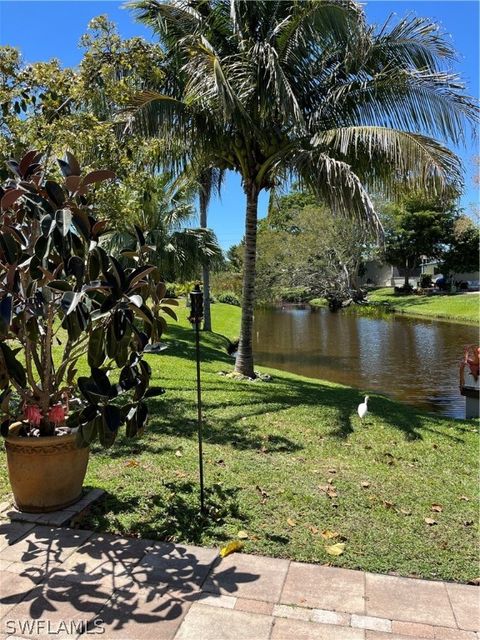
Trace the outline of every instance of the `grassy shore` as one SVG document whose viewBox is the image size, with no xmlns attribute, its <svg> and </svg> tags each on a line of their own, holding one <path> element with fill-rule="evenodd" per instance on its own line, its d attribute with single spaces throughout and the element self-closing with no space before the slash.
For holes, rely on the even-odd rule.
<svg viewBox="0 0 480 640">
<path fill-rule="evenodd" d="M 203 520 L 198 514 L 197 453 L 193 332 L 185 320 L 186 310 L 179 308 L 180 323 L 170 323 L 167 352 L 149 357 L 154 373 L 154 383 L 166 386 L 166 395 L 150 401 L 151 415 L 149 429 L 140 440 L 128 441 L 122 437 L 109 452 L 96 447 L 91 457 L 86 485 L 105 489 L 107 495 L 79 525 L 122 534 L 205 545 L 219 545 L 246 533 L 244 551 L 380 572 L 464 581 L 477 577 L 477 442 L 474 422 L 452 420 L 424 414 L 380 396 L 371 396 L 369 416 L 362 423 L 355 412 L 363 394 L 350 388 L 260 367 L 274 378 L 270 382 L 238 380 L 219 373 L 231 371 L 233 360 L 225 353 L 226 338 L 238 335 L 239 309 L 216 303 L 212 308 L 215 334 L 202 334 L 202 369 L 205 410 L 205 472 L 209 514 Z M 0 462 L 2 494 L 8 493 L 3 453 Z M 328 554 L 327 547 L 344 542 L 344 553 L 337 557 Z"/>
<path fill-rule="evenodd" d="M 358 313 L 368 312 L 380 306 L 388 311 L 412 315 L 448 319 L 462 322 L 475 323 L 480 322 L 480 294 L 452 294 L 429 296 L 410 295 L 406 296 L 395 296 L 392 288 L 382 288 L 369 292 L 368 297 L 368 305 L 350 307 Z M 326 301 L 322 299 L 314 299 L 309 302 L 314 306 L 326 306 Z"/>
</svg>

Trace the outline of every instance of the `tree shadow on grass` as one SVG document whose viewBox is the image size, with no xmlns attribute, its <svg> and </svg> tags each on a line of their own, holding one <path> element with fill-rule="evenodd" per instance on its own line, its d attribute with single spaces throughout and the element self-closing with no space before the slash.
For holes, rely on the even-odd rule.
<svg viewBox="0 0 480 640">
<path fill-rule="evenodd" d="M 280 414 L 295 408 L 313 408 L 311 419 L 315 420 L 315 409 L 319 409 L 318 418 L 320 427 L 325 429 L 325 408 L 333 409 L 336 414 L 328 434 L 334 437 L 345 439 L 363 425 L 356 416 L 357 407 L 364 397 L 361 392 L 348 388 L 327 386 L 319 382 L 291 379 L 287 381 L 278 376 L 268 383 L 241 381 L 219 378 L 222 382 L 211 382 L 211 376 L 204 381 L 204 408 L 206 417 L 205 439 L 212 444 L 226 444 L 243 449 L 264 447 L 266 437 L 271 451 L 295 452 L 303 448 L 301 441 L 294 441 L 280 434 L 264 435 L 254 424 L 255 418 L 272 413 Z M 399 404 L 382 396 L 372 394 L 369 407 L 371 414 L 380 419 L 387 425 L 400 431 L 407 440 L 421 439 L 428 432 L 462 443 L 461 433 L 470 429 L 459 421 L 455 421 L 455 432 L 446 432 L 445 419 L 423 414 L 408 406 Z M 192 401 L 186 401 L 184 397 L 175 399 L 176 390 L 170 390 L 165 397 L 150 400 L 151 427 L 154 431 L 191 438 L 196 435 L 197 423 L 192 418 L 195 414 L 196 406 L 192 397 Z M 212 400 L 218 392 L 228 397 L 228 403 L 222 400 Z M 222 412 L 228 411 L 227 416 L 216 414 Z"/>
</svg>

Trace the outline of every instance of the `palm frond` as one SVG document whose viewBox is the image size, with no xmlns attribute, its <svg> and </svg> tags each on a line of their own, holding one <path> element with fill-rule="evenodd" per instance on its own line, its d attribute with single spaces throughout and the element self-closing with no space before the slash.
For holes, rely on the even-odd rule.
<svg viewBox="0 0 480 640">
<path fill-rule="evenodd" d="M 456 53 L 453 47 L 441 32 L 438 24 L 427 18 L 410 15 L 403 18 L 388 31 L 388 26 L 391 20 L 391 16 L 382 27 L 374 39 L 374 43 L 370 51 L 370 58 L 379 66 L 392 63 L 403 68 L 439 70 L 441 62 L 445 60 L 452 60 L 456 58 Z"/>
<path fill-rule="evenodd" d="M 311 142 L 320 149 L 326 149 L 336 157 L 341 158 L 350 165 L 361 178 L 363 183 L 378 189 L 381 185 L 389 194 L 394 193 L 398 183 L 406 184 L 435 192 L 445 189 L 449 184 L 460 184 L 462 180 L 462 166 L 457 156 L 447 148 L 438 142 L 420 134 L 383 127 L 371 126 L 360 126 L 338 128 L 316 134 Z"/>
</svg>

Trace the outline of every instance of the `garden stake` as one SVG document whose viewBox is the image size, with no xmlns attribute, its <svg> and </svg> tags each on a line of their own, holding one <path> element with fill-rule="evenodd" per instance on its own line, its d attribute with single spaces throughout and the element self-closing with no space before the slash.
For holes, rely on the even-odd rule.
<svg viewBox="0 0 480 640">
<path fill-rule="evenodd" d="M 203 436 L 202 432 L 203 428 L 202 415 L 201 385 L 200 372 L 200 341 L 199 330 L 203 317 L 203 294 L 198 283 L 190 294 L 190 303 L 191 307 L 189 320 L 195 327 L 196 356 L 197 378 L 197 400 L 198 422 L 198 438 L 199 460 L 200 492 L 201 512 L 205 514 L 204 491 L 203 464 Z"/>
</svg>

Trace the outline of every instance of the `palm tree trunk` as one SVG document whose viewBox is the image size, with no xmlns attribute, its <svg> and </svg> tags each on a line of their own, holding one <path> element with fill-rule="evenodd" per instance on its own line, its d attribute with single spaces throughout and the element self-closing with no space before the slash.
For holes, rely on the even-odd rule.
<svg viewBox="0 0 480 640">
<path fill-rule="evenodd" d="M 241 328 L 239 344 L 235 367 L 236 372 L 249 377 L 254 377 L 253 345 L 253 319 L 255 296 L 255 275 L 256 253 L 258 200 L 259 192 L 255 182 L 245 183 L 246 205 L 246 219 L 244 260 Z"/>
<path fill-rule="evenodd" d="M 204 308 L 203 331 L 212 331 L 211 319 L 210 296 L 209 267 L 208 263 L 203 265 L 202 272 L 204 303 Z M 207 210 L 208 206 L 207 199 L 204 194 L 200 191 L 199 198 L 200 222 L 200 228 L 207 228 Z"/>
<path fill-rule="evenodd" d="M 209 268 L 208 265 L 203 265 L 203 281 L 204 303 L 204 310 L 203 331 L 212 331 L 211 319 L 210 298 Z"/>
</svg>

